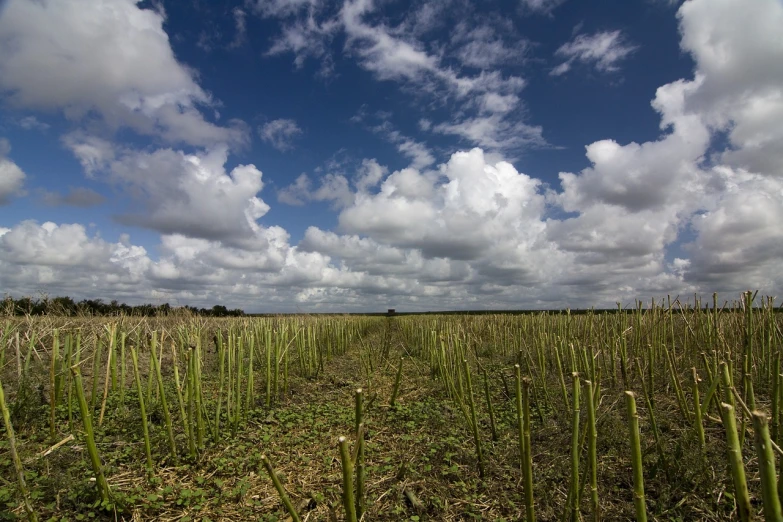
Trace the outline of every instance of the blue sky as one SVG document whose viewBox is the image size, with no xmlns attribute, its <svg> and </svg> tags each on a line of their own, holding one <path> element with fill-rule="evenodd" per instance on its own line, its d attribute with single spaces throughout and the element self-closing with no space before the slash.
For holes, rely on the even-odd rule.
<svg viewBox="0 0 783 522">
<path fill-rule="evenodd" d="M 11 295 L 45 294 L 179 304 L 238 306 L 250 311 L 357 311 L 393 306 L 406 310 L 606 306 L 639 298 L 719 292 L 730 298 L 749 287 L 774 296 L 783 286 L 778 260 L 783 252 L 783 131 L 778 123 L 783 115 L 783 3 L 779 0 L 606 1 L 544 0 L 470 1 L 272 0 L 221 2 L 6 0 L 0 9 L 0 287 Z"/>
</svg>

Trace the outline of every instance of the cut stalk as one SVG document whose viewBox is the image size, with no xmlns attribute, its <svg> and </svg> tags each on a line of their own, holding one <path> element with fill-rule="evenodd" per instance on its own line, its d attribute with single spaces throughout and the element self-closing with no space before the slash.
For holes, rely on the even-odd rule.
<svg viewBox="0 0 783 522">
<path fill-rule="evenodd" d="M 36 513 L 32 507 L 24 475 L 24 471 L 21 460 L 17 452 L 15 435 L 10 418 L 10 414 L 5 399 L 2 383 L 0 381 L 0 409 L 6 429 L 7 437 L 9 444 L 9 451 L 10 451 L 17 477 L 17 483 L 20 495 L 22 498 L 25 511 L 29 522 L 37 522 L 38 518 Z"/>
<path fill-rule="evenodd" d="M 55 421 L 55 415 L 57 399 L 57 363 L 59 344 L 59 334 L 57 330 L 54 330 L 53 335 L 53 342 L 50 365 L 50 436 L 53 442 L 55 439 L 56 434 Z"/>
<path fill-rule="evenodd" d="M 157 356 L 157 335 L 154 331 L 150 345 L 151 351 L 151 358 L 156 376 L 164 419 L 166 426 L 170 449 L 172 457 L 176 459 L 177 455 L 176 445 L 171 418 L 165 391 L 165 389 L 160 367 Z"/>
<path fill-rule="evenodd" d="M 147 462 L 147 468 L 148 474 L 152 474 L 154 468 L 151 453 L 151 449 L 148 425 L 146 408 L 138 364 L 138 360 L 135 347 L 131 346 L 131 354 L 134 372 L 134 376 L 135 380 L 141 415 L 142 424 L 146 458 Z"/>
<path fill-rule="evenodd" d="M 484 380 L 484 386 L 487 405 L 490 422 L 491 434 L 493 442 L 497 442 L 498 438 L 495 420 L 494 409 L 492 403 L 489 382 L 488 374 L 485 368 L 483 372 Z"/>
<path fill-rule="evenodd" d="M 463 358 L 463 364 L 465 375 L 466 389 L 470 411 L 471 426 L 474 438 L 476 449 L 478 465 L 479 475 L 482 479 L 484 476 L 484 463 L 482 446 L 478 427 L 475 403 L 473 395 L 472 382 L 468 361 Z"/>
<path fill-rule="evenodd" d="M 75 388 L 80 408 L 80 411 L 86 435 L 86 441 L 89 454 L 102 502 L 108 503 L 110 499 L 110 492 L 108 484 L 104 476 L 101 461 L 98 452 L 94 437 L 91 415 L 86 400 L 83 389 L 82 380 L 78 367 L 71 367 L 71 371 L 73 375 L 75 383 Z"/>
<path fill-rule="evenodd" d="M 755 435 L 755 443 L 759 464 L 762 487 L 762 495 L 764 510 L 764 517 L 766 522 L 780 522 L 783 518 L 780 501 L 777 492 L 777 483 L 775 467 L 775 455 L 772 448 L 767 416 L 763 412 L 753 411 L 752 419 Z"/>
<path fill-rule="evenodd" d="M 364 462 L 365 446 L 364 435 L 363 412 L 363 390 L 359 387 L 355 393 L 355 414 L 356 442 L 357 446 L 356 451 L 355 467 L 356 471 L 356 497 L 355 501 L 357 518 L 361 519 L 365 510 L 365 469 Z"/>
<path fill-rule="evenodd" d="M 215 418 L 215 423 L 214 442 L 216 445 L 219 441 L 220 433 L 220 420 L 224 386 L 226 350 L 223 346 L 222 339 L 222 333 L 218 331 L 216 344 L 217 354 L 219 361 L 219 378 L 218 397 Z"/>
<path fill-rule="evenodd" d="M 529 380 L 522 380 L 519 364 L 515 365 L 516 388 L 517 425 L 521 464 L 523 475 L 523 480 L 526 514 L 526 521 L 535 522 L 535 514 L 533 500 L 533 490 L 532 457 L 530 437 Z"/>
<path fill-rule="evenodd" d="M 588 395 L 586 403 L 588 408 L 588 454 L 590 481 L 591 499 L 593 518 L 593 522 L 599 522 L 601 518 L 598 495 L 597 476 L 597 439 L 596 416 L 593 387 L 592 381 L 588 380 L 585 383 L 587 387 Z"/>
<path fill-rule="evenodd" d="M 728 457 L 731 469 L 731 473 L 735 488 L 735 498 L 737 505 L 740 521 L 745 522 L 751 521 L 751 507 L 749 495 L 747 487 L 740 442 L 737 431 L 736 419 L 733 406 L 722 402 L 723 415 L 723 419 L 728 445 Z"/>
<path fill-rule="evenodd" d="M 699 392 L 699 386 L 698 384 L 700 380 L 695 367 L 693 367 L 692 370 L 693 384 L 693 388 L 692 390 L 695 416 L 694 421 L 694 425 L 698 438 L 700 446 L 702 452 L 704 452 L 706 448 L 706 442 L 703 424 L 703 420 Z"/>
<path fill-rule="evenodd" d="M 638 416 L 636 407 L 635 394 L 630 391 L 626 391 L 625 393 L 631 445 L 634 492 L 634 503 L 637 522 L 647 522 L 643 477 L 643 468 Z"/>
<path fill-rule="evenodd" d="M 390 405 L 393 409 L 395 407 L 401 381 L 403 361 L 404 361 L 404 357 L 401 357 L 399 362 L 392 394 L 390 401 Z"/>
<path fill-rule="evenodd" d="M 573 372 L 572 375 L 572 433 L 571 456 L 571 467 L 570 502 L 569 508 L 570 516 L 570 520 L 574 522 L 579 519 L 579 452 L 580 445 L 579 440 L 580 410 L 580 381 L 578 373 Z"/>
<path fill-rule="evenodd" d="M 353 483 L 353 468 L 347 440 L 343 435 L 338 440 L 339 447 L 342 466 L 343 488 L 343 502 L 346 513 L 346 522 L 357 522 L 357 516 L 354 498 Z"/>
<path fill-rule="evenodd" d="M 293 522 L 300 522 L 301 520 L 296 510 L 290 500 L 272 465 L 266 455 L 262 455 L 261 460 L 269 475 L 281 499 Z"/>
</svg>

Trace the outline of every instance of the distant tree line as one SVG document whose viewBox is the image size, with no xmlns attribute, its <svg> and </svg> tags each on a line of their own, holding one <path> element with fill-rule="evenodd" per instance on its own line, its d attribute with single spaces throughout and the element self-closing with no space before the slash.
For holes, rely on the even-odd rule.
<svg viewBox="0 0 783 522">
<path fill-rule="evenodd" d="M 91 316 L 115 316 L 124 315 L 131 316 L 162 317 L 172 315 L 193 315 L 215 317 L 237 317 L 246 315 L 242 309 L 230 309 L 222 305 L 216 305 L 211 308 L 200 308 L 193 306 L 172 307 L 169 303 L 157 304 L 150 304 L 130 305 L 113 300 L 107 303 L 100 299 L 86 299 L 76 302 L 72 298 L 65 296 L 50 298 L 45 296 L 40 298 L 24 297 L 16 299 L 6 294 L 0 306 L 0 313 L 7 316 L 14 315 L 20 316 L 29 315 Z"/>
</svg>

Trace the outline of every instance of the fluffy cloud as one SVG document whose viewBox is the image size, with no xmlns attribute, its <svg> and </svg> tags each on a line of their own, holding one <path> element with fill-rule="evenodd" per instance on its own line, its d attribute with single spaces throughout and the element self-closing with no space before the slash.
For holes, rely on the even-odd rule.
<svg viewBox="0 0 783 522">
<path fill-rule="evenodd" d="M 587 156 L 593 165 L 578 174 L 561 173 L 562 192 L 549 196 L 566 211 L 578 214 L 572 218 L 549 221 L 548 237 L 564 249 L 578 254 L 579 259 L 604 266 L 620 256 L 637 269 L 645 267 L 687 286 L 720 287 L 733 291 L 754 286 L 773 293 L 783 286 L 783 278 L 773 265 L 783 238 L 776 220 L 783 208 L 780 147 L 783 138 L 775 121 L 779 113 L 778 100 L 783 98 L 783 70 L 779 65 L 783 50 L 775 28 L 783 21 L 783 5 L 776 1 L 760 2 L 747 11 L 741 4 L 727 0 L 714 3 L 696 0 L 684 3 L 679 12 L 683 48 L 692 54 L 697 64 L 693 80 L 679 80 L 659 88 L 652 106 L 661 114 L 662 137 L 655 142 L 621 144 L 607 139 L 587 146 Z M 691 258 L 679 258 L 671 266 L 665 262 L 666 249 L 686 230 L 696 237 L 685 247 Z M 709 149 L 717 133 L 728 133 L 729 147 Z"/>
<path fill-rule="evenodd" d="M 341 208 L 351 204 L 354 200 L 354 195 L 345 176 L 331 173 L 320 178 L 320 186 L 316 189 L 312 189 L 312 182 L 309 176 L 305 174 L 300 175 L 293 184 L 278 191 L 278 201 L 295 206 L 301 206 L 308 201 L 322 201 L 331 202 L 334 208 Z"/>
<path fill-rule="evenodd" d="M 95 295 L 121 297 L 127 295 L 135 296 L 135 286 L 143 282 L 143 276 L 150 263 L 144 248 L 122 242 L 109 243 L 96 236 L 90 236 L 82 225 L 76 224 L 59 225 L 49 222 L 39 224 L 33 221 L 25 221 L 12 228 L 0 231 L 0 272 L 3 280 L 9 282 L 7 290 L 21 294 L 36 295 L 43 290 L 51 294 L 67 294 L 79 296 Z"/>
<path fill-rule="evenodd" d="M 741 9 L 736 2 L 720 0 L 707 5 L 703 2 L 690 2 L 683 4 L 678 13 L 682 32 L 681 47 L 693 56 L 697 64 L 696 75 L 701 84 L 698 91 L 687 99 L 689 109 L 703 116 L 705 120 L 716 129 L 727 132 L 731 146 L 721 153 L 720 161 L 756 172 L 783 177 L 783 130 L 779 124 L 783 111 L 783 43 L 779 36 L 779 29 L 783 23 L 783 4 L 775 0 L 761 0 Z"/>
<path fill-rule="evenodd" d="M 632 212 L 676 206 L 685 199 L 690 199 L 698 192 L 697 183 L 700 174 L 697 164 L 707 148 L 710 138 L 710 133 L 699 116 L 685 112 L 685 99 L 700 87 L 698 82 L 674 82 L 658 89 L 653 105 L 660 113 L 663 127 L 671 127 L 672 131 L 655 142 L 619 144 L 613 140 L 604 140 L 593 143 L 586 147 L 586 155 L 593 165 L 578 176 L 568 173 L 560 173 L 563 192 L 558 197 L 565 210 L 574 211 L 594 205 L 615 205 Z"/>
<path fill-rule="evenodd" d="M 10 151 L 10 145 L 6 139 L 0 137 L 0 205 L 7 204 L 11 198 L 22 193 L 22 189 L 26 176 L 19 166 L 8 158 L 7 155 Z"/>
<path fill-rule="evenodd" d="M 554 76 L 562 75 L 569 71 L 575 61 L 592 66 L 600 72 L 615 72 L 619 70 L 619 62 L 623 60 L 636 50 L 636 46 L 627 43 L 620 30 L 599 32 L 591 35 L 583 34 L 578 34 L 570 41 L 562 45 L 554 54 L 567 60 L 550 70 L 550 74 Z"/>
<path fill-rule="evenodd" d="M 511 232 L 542 213 L 544 199 L 536 192 L 539 182 L 519 173 L 509 163 L 487 164 L 481 149 L 475 149 L 469 152 L 456 153 L 438 172 L 423 173 L 411 168 L 395 172 L 386 178 L 377 194 L 358 194 L 354 205 L 342 211 L 339 218 L 340 227 L 348 232 L 365 234 L 396 246 L 420 249 L 426 257 L 446 257 L 454 259 L 476 259 L 499 239 L 498 232 Z M 444 183 L 437 183 L 439 178 L 444 178 Z"/>
<path fill-rule="evenodd" d="M 138 8 L 138 0 L 102 0 L 92 3 L 88 9 L 78 0 L 39 2 L 11 0 L 4 6 L 0 24 L 0 37 L 4 50 L 0 55 L 0 91 L 5 93 L 9 103 L 18 108 L 61 111 L 70 119 L 81 120 L 97 115 L 111 128 L 128 127 L 142 134 L 158 136 L 169 141 L 203 146 L 220 142 L 238 144 L 246 141 L 246 129 L 239 121 L 226 128 L 207 121 L 198 108 L 213 105 L 212 97 L 198 85 L 191 70 L 176 60 L 163 25 L 165 15 L 155 10 Z"/>
<path fill-rule="evenodd" d="M 542 131 L 519 118 L 525 80 L 486 70 L 472 76 L 444 66 L 443 55 L 415 39 L 428 28 L 384 25 L 372 15 L 372 2 L 348 1 L 334 18 L 319 19 L 320 1 L 278 0 L 257 4 L 258 13 L 320 28 L 336 19 L 348 36 L 347 51 L 375 76 L 439 94 L 458 108 L 449 122 L 421 118 L 420 128 L 428 132 L 457 135 L 483 146 L 450 154 L 437 168 L 429 148 L 385 125 L 376 132 L 397 146 L 413 165 L 392 172 L 376 160 L 333 165 L 278 191 L 278 201 L 294 204 L 328 200 L 339 212 L 337 230 L 309 227 L 295 246 L 284 229 L 259 222 L 269 208 L 259 195 L 263 188 L 262 173 L 251 164 L 226 171 L 228 148 L 214 144 L 196 152 L 168 149 L 132 150 L 93 135 L 74 133 L 64 139 L 91 176 L 133 194 L 135 206 L 118 218 L 162 233 L 156 260 L 126 238 L 111 244 L 79 225 L 25 222 L 0 231 L 0 275 L 14 293 L 57 292 L 211 304 L 218 301 L 252 310 L 385 308 L 388 303 L 411 309 L 610 305 L 647 295 L 734 292 L 752 287 L 773 295 L 783 290 L 779 261 L 783 253 L 783 158 L 783 138 L 779 123 L 783 108 L 783 45 L 778 35 L 783 19 L 783 7 L 778 0 L 759 0 L 751 6 L 730 0 L 689 0 L 678 10 L 683 49 L 694 58 L 694 75 L 659 87 L 651 104 L 660 119 L 660 137 L 639 143 L 606 137 L 585 146 L 586 169 L 560 173 L 560 186 L 549 187 L 501 158 L 499 152 L 543 143 Z M 601 71 L 613 71 L 631 51 L 619 32 L 577 37 L 560 49 L 566 67 L 582 62 Z M 557 2 L 534 1 L 527 7 L 548 13 Z M 464 42 L 465 66 L 479 48 Z M 492 43 L 494 36 L 474 34 L 469 41 Z"/>
<path fill-rule="evenodd" d="M 783 247 L 783 230 L 780 225 L 783 219 L 783 179 L 770 177 L 719 166 L 712 173 L 715 177 L 712 184 L 723 185 L 718 197 L 707 211 L 693 216 L 690 223 L 696 235 L 695 240 L 684 247 L 690 255 L 684 270 L 686 280 L 705 285 L 718 285 L 737 291 L 749 288 L 781 289 L 783 277 L 779 268 Z"/>
<path fill-rule="evenodd" d="M 306 174 L 302 174 L 290 185 L 278 191 L 278 201 L 292 206 L 302 206 L 308 201 L 322 201 L 331 202 L 335 209 L 345 208 L 353 204 L 357 193 L 364 194 L 372 190 L 388 174 L 388 169 L 373 159 L 364 159 L 350 182 L 344 173 L 330 172 L 319 178 L 319 188 L 313 189 L 313 180 Z M 339 168 L 337 164 L 330 167 Z M 351 186 L 355 187 L 355 193 Z"/>
<path fill-rule="evenodd" d="M 294 120 L 290 119 L 276 119 L 261 126 L 258 130 L 262 140 L 278 150 L 282 152 L 288 151 L 293 149 L 293 140 L 304 133 Z"/>
<path fill-rule="evenodd" d="M 65 141 L 74 153 L 94 176 L 124 189 L 135 200 L 131 210 L 116 216 L 120 222 L 150 228 L 165 234 L 181 233 L 193 237 L 238 242 L 247 241 L 261 228 L 257 221 L 268 212 L 269 206 L 256 195 L 263 189 L 262 174 L 254 165 L 240 165 L 227 173 L 224 166 L 228 158 L 227 146 L 217 146 L 209 151 L 190 154 L 171 149 L 161 149 L 151 152 L 137 151 L 114 146 L 110 143 L 95 137 L 72 135 Z"/>
</svg>

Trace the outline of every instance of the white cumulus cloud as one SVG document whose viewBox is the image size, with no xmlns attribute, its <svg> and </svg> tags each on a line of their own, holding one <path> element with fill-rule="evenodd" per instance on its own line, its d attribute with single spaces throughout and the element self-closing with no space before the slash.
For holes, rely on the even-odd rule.
<svg viewBox="0 0 783 522">
<path fill-rule="evenodd" d="M 167 33 L 163 29 L 164 15 L 156 10 L 139 8 L 137 0 L 98 0 L 87 6 L 78 0 L 62 0 L 42 2 L 11 0 L 4 6 L 0 22 L 0 41 L 4 44 L 0 57 L 0 92 L 6 94 L 8 102 L 18 108 L 62 112 L 69 118 L 77 121 L 97 115 L 111 128 L 128 127 L 142 134 L 158 136 L 169 141 L 205 146 L 220 142 L 238 144 L 246 142 L 246 129 L 240 121 L 226 128 L 207 121 L 199 109 L 215 104 L 213 98 L 198 85 L 192 70 L 178 61 L 172 50 Z"/>
<path fill-rule="evenodd" d="M 26 178 L 25 174 L 19 166 L 7 157 L 11 149 L 10 145 L 6 139 L 0 137 L 0 205 L 7 204 L 13 196 L 22 195 L 24 182 Z"/>
</svg>

